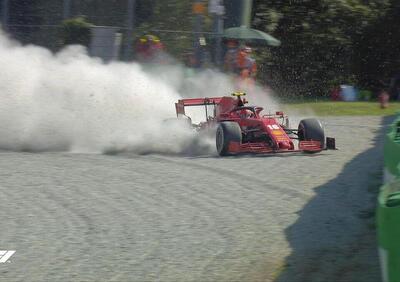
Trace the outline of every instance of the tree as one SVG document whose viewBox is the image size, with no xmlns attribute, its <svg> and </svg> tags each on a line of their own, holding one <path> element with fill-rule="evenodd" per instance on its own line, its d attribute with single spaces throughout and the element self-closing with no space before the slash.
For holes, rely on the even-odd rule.
<svg viewBox="0 0 400 282">
<path fill-rule="evenodd" d="M 325 96 L 333 85 L 341 83 L 355 83 L 358 77 L 356 72 L 353 58 L 356 51 L 354 47 L 355 40 L 363 35 L 367 28 L 377 20 L 384 12 L 384 7 L 388 6 L 388 1 L 372 0 L 368 1 L 356 0 L 325 0 L 291 1 L 271 0 L 267 1 L 255 0 L 255 7 L 256 12 L 254 24 L 256 28 L 274 33 L 282 42 L 282 47 L 273 50 L 270 59 L 279 78 L 276 85 L 283 93 Z"/>
<path fill-rule="evenodd" d="M 355 43 L 356 52 L 355 61 L 356 70 L 359 76 L 359 80 L 363 86 L 375 88 L 380 88 L 383 86 L 379 81 L 381 80 L 386 81 L 395 74 L 400 73 L 400 31 L 398 27 L 400 26 L 400 4 L 397 0 L 392 0 L 390 4 L 384 9 L 384 14 L 369 25 L 365 32 L 359 37 Z"/>
<path fill-rule="evenodd" d="M 63 21 L 62 26 L 62 39 L 63 45 L 75 44 L 79 44 L 88 47 L 90 42 L 91 36 L 91 30 L 92 24 L 88 23 L 84 17 L 77 17 Z"/>
</svg>

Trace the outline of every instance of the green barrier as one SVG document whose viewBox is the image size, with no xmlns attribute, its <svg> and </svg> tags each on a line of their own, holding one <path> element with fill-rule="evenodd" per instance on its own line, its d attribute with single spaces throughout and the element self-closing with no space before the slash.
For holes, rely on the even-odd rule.
<svg viewBox="0 0 400 282">
<path fill-rule="evenodd" d="M 379 251 L 383 281 L 386 282 L 400 282 L 400 180 L 396 180 L 389 184 L 384 185 L 381 189 L 378 199 L 377 217 L 378 231 L 378 237 Z"/>
<path fill-rule="evenodd" d="M 377 218 L 378 234 L 379 254 L 381 266 L 382 276 L 384 282 L 400 282 L 400 115 L 392 124 L 385 138 L 384 151 L 384 186 L 382 186 L 378 197 Z"/>
<path fill-rule="evenodd" d="M 388 133 L 386 136 L 384 146 L 384 183 L 388 183 L 395 178 L 400 177 L 400 120 L 399 116 L 392 124 Z"/>
</svg>

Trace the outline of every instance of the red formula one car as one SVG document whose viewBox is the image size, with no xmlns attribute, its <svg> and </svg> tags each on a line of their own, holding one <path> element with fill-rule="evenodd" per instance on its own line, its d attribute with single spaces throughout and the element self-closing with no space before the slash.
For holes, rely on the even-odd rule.
<svg viewBox="0 0 400 282">
<path fill-rule="evenodd" d="M 320 122 L 316 119 L 305 119 L 300 121 L 297 129 L 290 129 L 288 117 L 281 112 L 277 112 L 274 114 L 262 114 L 263 107 L 253 106 L 244 106 L 247 102 L 243 97 L 245 93 L 237 92 L 232 94 L 233 97 L 196 98 L 179 100 L 175 105 L 178 118 L 186 117 L 187 119 L 191 120 L 185 113 L 185 107 L 192 106 L 205 106 L 206 121 L 194 126 L 199 130 L 206 130 L 216 126 L 216 148 L 220 156 L 231 155 L 242 153 L 264 153 L 305 152 L 313 153 L 322 151 L 324 149 L 335 149 L 335 138 L 325 138 L 324 130 Z M 298 141 L 296 146 L 294 140 Z"/>
</svg>

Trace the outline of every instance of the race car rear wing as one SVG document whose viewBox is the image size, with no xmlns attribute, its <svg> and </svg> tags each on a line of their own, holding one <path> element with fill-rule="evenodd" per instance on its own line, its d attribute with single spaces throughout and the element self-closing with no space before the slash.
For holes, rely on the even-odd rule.
<svg viewBox="0 0 400 282">
<path fill-rule="evenodd" d="M 223 97 L 216 97 L 212 98 L 196 98 L 180 99 L 176 104 L 175 102 L 176 112 L 177 116 L 181 115 L 185 115 L 185 107 L 188 106 L 201 106 L 214 105 L 219 104 L 222 98 Z"/>
</svg>

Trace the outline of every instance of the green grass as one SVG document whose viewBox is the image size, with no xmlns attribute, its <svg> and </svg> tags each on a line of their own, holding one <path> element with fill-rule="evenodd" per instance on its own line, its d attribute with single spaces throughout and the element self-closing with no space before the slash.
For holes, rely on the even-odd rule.
<svg viewBox="0 0 400 282">
<path fill-rule="evenodd" d="M 283 111 L 296 111 L 300 113 L 308 113 L 311 111 L 315 114 L 319 116 L 361 116 L 365 115 L 384 116 L 393 115 L 400 112 L 400 102 L 391 102 L 388 108 L 381 109 L 378 102 L 307 102 L 303 103 L 287 103 L 283 105 Z"/>
</svg>

